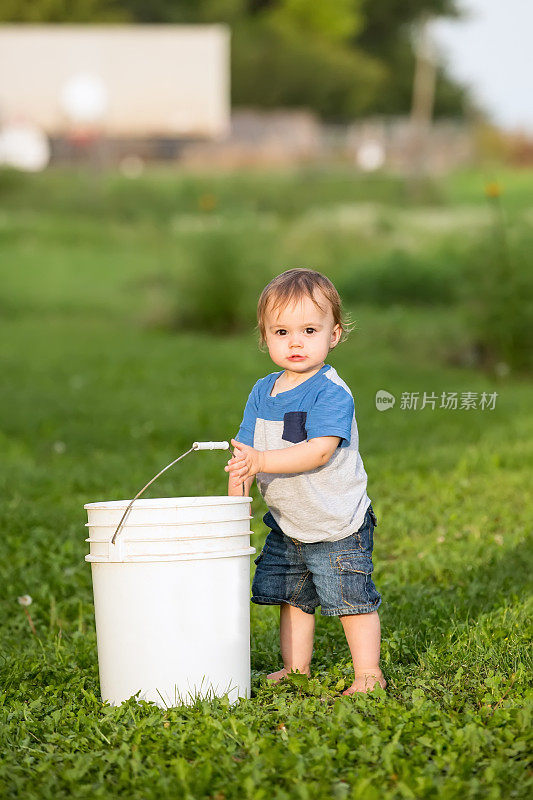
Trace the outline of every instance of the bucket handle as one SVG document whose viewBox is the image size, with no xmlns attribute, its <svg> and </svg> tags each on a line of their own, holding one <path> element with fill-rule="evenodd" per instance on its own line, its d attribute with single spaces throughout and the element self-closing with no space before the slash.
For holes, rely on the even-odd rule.
<svg viewBox="0 0 533 800">
<path fill-rule="evenodd" d="M 123 525 L 124 521 L 132 506 L 135 500 L 139 498 L 142 493 L 162 474 L 180 460 L 194 450 L 227 450 L 230 446 L 227 441 L 217 442 L 211 442 L 194 442 L 191 448 L 164 468 L 156 475 L 139 491 L 128 505 L 117 527 L 111 540 L 111 544 L 115 545 L 115 540 Z M 245 484 L 243 480 L 243 496 L 245 496 Z"/>
</svg>

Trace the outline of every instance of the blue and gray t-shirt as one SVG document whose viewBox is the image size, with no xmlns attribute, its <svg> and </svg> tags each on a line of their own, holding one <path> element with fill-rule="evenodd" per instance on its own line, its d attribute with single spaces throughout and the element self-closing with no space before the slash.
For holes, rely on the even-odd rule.
<svg viewBox="0 0 533 800">
<path fill-rule="evenodd" d="M 255 480 L 275 522 L 286 535 L 305 543 L 340 540 L 359 530 L 371 501 L 366 493 L 367 477 L 358 448 L 358 435 L 352 392 L 333 367 L 325 364 L 317 373 L 292 389 L 270 396 L 274 383 L 283 371 L 272 373 L 257 381 L 248 397 L 241 425 L 235 439 L 260 451 L 282 449 L 313 438 L 324 436 L 341 436 L 341 442 L 327 463 L 309 471 L 289 474 L 273 473 L 258 473 Z M 269 515 L 264 515 L 267 525 Z"/>
</svg>

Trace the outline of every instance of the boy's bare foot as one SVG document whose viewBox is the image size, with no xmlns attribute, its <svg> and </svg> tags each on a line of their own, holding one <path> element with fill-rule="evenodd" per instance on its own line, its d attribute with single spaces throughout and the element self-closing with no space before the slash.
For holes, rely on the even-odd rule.
<svg viewBox="0 0 533 800">
<path fill-rule="evenodd" d="M 287 670 L 284 668 L 280 670 L 272 673 L 271 673 L 266 676 L 267 680 L 271 680 L 272 682 L 276 683 L 285 678 L 287 674 Z"/>
<path fill-rule="evenodd" d="M 289 671 L 284 668 L 280 670 L 272 673 L 270 673 L 265 677 L 275 683 L 279 682 L 279 681 L 284 679 L 287 675 Z M 310 676 L 310 671 L 305 671 L 309 678 Z"/>
<path fill-rule="evenodd" d="M 384 690 L 387 684 L 387 683 L 380 669 L 375 670 L 356 670 L 354 676 L 355 679 L 352 685 L 342 692 L 343 695 L 350 695 L 357 692 L 366 693 L 373 690 L 377 682 Z"/>
</svg>

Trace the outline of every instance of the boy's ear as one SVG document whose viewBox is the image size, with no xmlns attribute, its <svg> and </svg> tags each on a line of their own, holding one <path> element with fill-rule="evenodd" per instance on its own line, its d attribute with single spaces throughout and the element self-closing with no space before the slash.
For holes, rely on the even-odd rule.
<svg viewBox="0 0 533 800">
<path fill-rule="evenodd" d="M 337 323 L 334 328 L 332 332 L 332 339 L 334 334 L 338 334 L 338 336 L 337 341 L 335 341 L 332 345 L 330 342 L 329 350 L 333 349 L 337 346 L 339 339 L 340 341 L 340 336 L 342 333 L 342 329 L 338 323 Z"/>
</svg>

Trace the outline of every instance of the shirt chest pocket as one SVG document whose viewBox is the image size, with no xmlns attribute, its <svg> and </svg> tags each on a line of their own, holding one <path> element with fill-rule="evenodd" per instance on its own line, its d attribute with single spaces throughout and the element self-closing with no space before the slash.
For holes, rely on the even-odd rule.
<svg viewBox="0 0 533 800">
<path fill-rule="evenodd" d="M 298 443 L 307 440 L 307 432 L 305 427 L 307 412 L 303 411 L 295 411 L 291 412 L 285 412 L 283 419 L 283 430 L 282 439 L 294 443 Z"/>
</svg>

